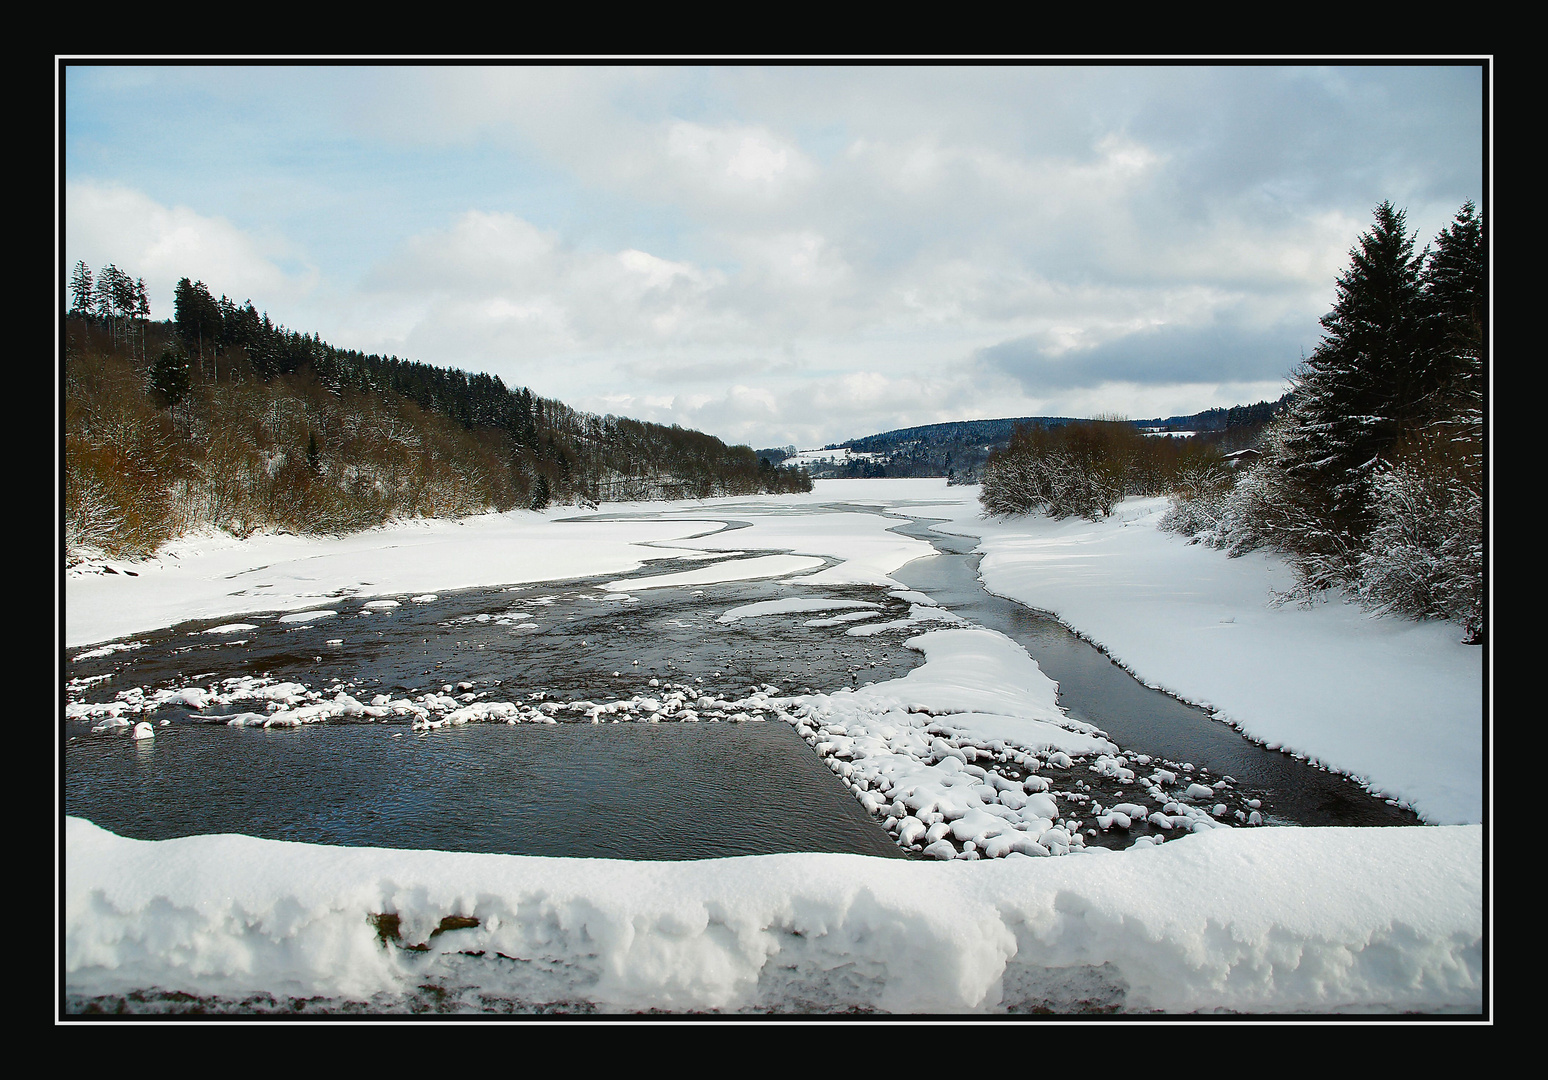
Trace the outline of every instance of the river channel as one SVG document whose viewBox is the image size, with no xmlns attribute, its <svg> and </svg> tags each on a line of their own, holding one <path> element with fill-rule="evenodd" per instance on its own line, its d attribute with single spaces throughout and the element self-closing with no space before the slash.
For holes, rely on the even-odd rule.
<svg viewBox="0 0 1548 1080">
<path fill-rule="evenodd" d="M 1197 707 L 1141 683 L 1098 648 L 1071 631 L 1055 617 L 985 591 L 980 577 L 976 538 L 932 532 L 930 526 L 942 519 L 909 518 L 894 531 L 931 542 L 941 554 L 909 563 L 894 575 L 898 580 L 935 598 L 940 604 L 978 624 L 1002 632 L 1023 646 L 1047 675 L 1059 684 L 1059 705 L 1073 718 L 1097 725 L 1124 749 L 1201 767 L 1218 776 L 1226 774 L 1258 795 L 1266 823 L 1311 826 L 1419 825 L 1417 816 L 1371 794 L 1347 777 L 1312 766 L 1290 754 L 1265 749 Z"/>
<path fill-rule="evenodd" d="M 805 612 L 720 623 L 717 616 L 740 605 L 812 594 L 810 587 L 772 580 L 626 590 L 601 588 L 613 577 L 372 601 L 337 596 L 314 622 L 272 613 L 189 623 L 137 637 L 133 648 L 87 651 L 67 661 L 67 700 L 79 707 L 174 691 L 185 697 L 127 717 L 155 723 L 155 738 L 136 741 L 100 723 L 102 712 L 64 722 L 64 810 L 141 840 L 224 832 L 316 843 L 563 856 L 688 859 L 795 851 L 838 851 L 911 858 L 769 702 L 899 678 L 922 661 L 900 632 L 858 638 Z M 1015 639 L 1060 686 L 1060 706 L 1107 733 L 1132 759 L 1182 769 L 1206 782 L 1228 780 L 1221 798 L 1269 825 L 1415 825 L 1417 820 L 1344 778 L 1253 744 L 1205 713 L 1145 686 L 1052 618 L 983 591 L 971 539 L 941 535 L 904 511 L 896 531 L 931 541 L 940 554 L 911 562 L 893 576 L 952 612 Z M 363 704 L 428 697 L 471 707 L 496 701 L 548 722 L 430 725 Z M 264 694 L 285 688 L 361 707 L 324 722 L 285 728 L 257 726 Z M 1111 804 L 1130 796 L 1114 778 L 1075 768 L 1058 778 L 1060 799 Z M 908 602 L 874 587 L 823 587 L 824 598 L 873 609 L 879 619 L 908 615 Z M 1089 843 L 1122 848 L 1149 830 L 1138 822 L 1120 834 L 1089 828 Z M 256 698 L 210 704 L 197 691 L 252 683 Z M 662 559 L 637 572 L 640 578 L 704 567 L 708 560 Z M 694 722 L 653 723 L 674 708 Z M 998 771 L 1018 781 L 1025 772 L 1003 766 Z"/>
</svg>

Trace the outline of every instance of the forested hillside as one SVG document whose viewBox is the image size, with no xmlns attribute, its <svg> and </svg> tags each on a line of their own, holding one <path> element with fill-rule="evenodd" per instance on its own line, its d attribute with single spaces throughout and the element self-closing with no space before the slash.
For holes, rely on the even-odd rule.
<svg viewBox="0 0 1548 1080">
<path fill-rule="evenodd" d="M 148 554 L 172 536 L 206 525 L 243 535 L 260 528 L 312 533 L 358 531 L 397 517 L 462 515 L 565 503 L 701 497 L 810 489 L 809 478 L 702 432 L 582 412 L 490 376 L 343 349 L 275 324 L 249 301 L 240 306 L 185 278 L 178 284 L 174 320 L 152 322 L 143 284 L 111 265 L 96 275 L 80 263 L 72 275 L 62 371 L 66 548 L 71 559 L 90 549 L 121 556 Z"/>
<path fill-rule="evenodd" d="M 883 455 L 835 467 L 834 475 L 883 476 L 895 477 L 944 476 L 951 482 L 969 483 L 978 481 L 984 461 L 992 450 L 1006 444 L 1015 430 L 1022 426 L 1055 426 L 1069 422 L 1068 418 L 1034 417 L 1030 418 L 967 421 L 935 424 L 891 431 L 852 440 L 835 447 L 869 455 Z"/>
</svg>

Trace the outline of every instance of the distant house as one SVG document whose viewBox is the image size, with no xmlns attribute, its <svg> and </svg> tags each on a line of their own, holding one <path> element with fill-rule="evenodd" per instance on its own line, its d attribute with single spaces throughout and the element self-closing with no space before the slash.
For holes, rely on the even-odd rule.
<svg viewBox="0 0 1548 1080">
<path fill-rule="evenodd" d="M 1262 456 L 1259 450 L 1249 448 L 1236 451 L 1223 456 L 1224 461 L 1233 468 L 1239 468 L 1252 463 Z"/>
</svg>

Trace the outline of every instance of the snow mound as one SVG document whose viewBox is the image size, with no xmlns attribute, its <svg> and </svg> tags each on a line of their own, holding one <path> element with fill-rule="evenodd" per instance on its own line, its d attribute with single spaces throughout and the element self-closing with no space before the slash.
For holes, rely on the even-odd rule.
<svg viewBox="0 0 1548 1080">
<path fill-rule="evenodd" d="M 675 864 L 313 846 L 224 834 L 150 842 L 120 838 L 80 818 L 65 821 L 64 967 L 67 996 L 76 1002 L 148 989 L 221 1001 L 261 994 L 365 1003 L 374 1010 L 563 1009 L 569 1011 L 875 1011 L 910 1014 L 1054 1011 L 1328 1013 L 1479 1012 L 1482 992 L 1481 827 L 1218 830 L 1102 857 L 932 863 L 825 854 L 772 855 Z"/>
</svg>

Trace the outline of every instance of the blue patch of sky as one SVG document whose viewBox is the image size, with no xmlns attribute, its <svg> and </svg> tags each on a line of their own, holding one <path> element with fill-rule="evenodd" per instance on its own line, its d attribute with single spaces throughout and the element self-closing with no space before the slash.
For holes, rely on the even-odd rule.
<svg viewBox="0 0 1548 1080">
<path fill-rule="evenodd" d="M 164 206 L 186 206 L 202 215 L 225 218 L 246 232 L 286 240 L 339 284 L 356 281 L 413 234 L 451 227 L 465 211 L 507 212 L 560 235 L 575 249 L 612 251 L 635 246 L 670 260 L 693 257 L 690 222 L 672 207 L 648 206 L 623 196 L 582 187 L 567 170 L 554 167 L 524 148 L 482 134 L 470 144 L 430 145 L 364 138 L 339 119 L 337 97 L 329 91 L 350 73 L 333 69 L 90 66 L 66 70 L 66 178 L 120 184 L 142 192 Z"/>
</svg>

